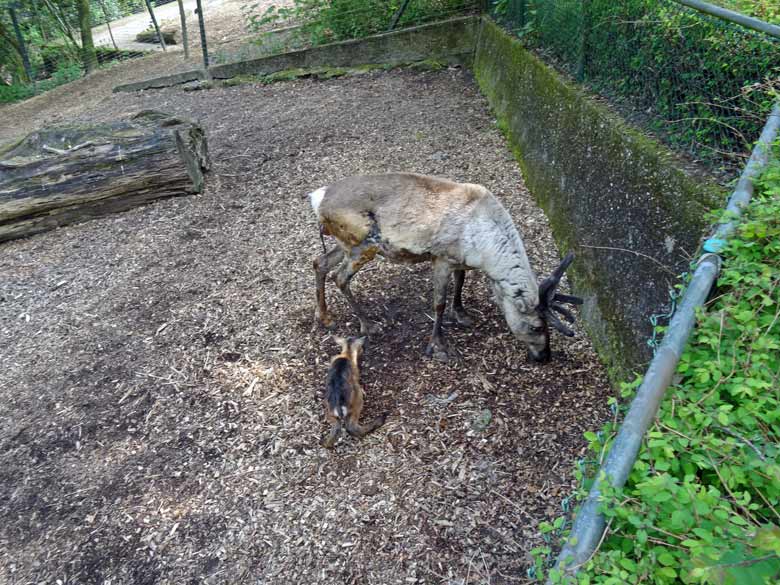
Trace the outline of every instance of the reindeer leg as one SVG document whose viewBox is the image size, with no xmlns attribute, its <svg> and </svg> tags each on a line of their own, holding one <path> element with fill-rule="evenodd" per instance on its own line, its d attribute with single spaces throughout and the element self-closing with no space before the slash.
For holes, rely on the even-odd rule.
<svg viewBox="0 0 780 585">
<path fill-rule="evenodd" d="M 349 417 L 346 420 L 346 429 L 349 434 L 361 438 L 380 427 L 386 422 L 387 414 L 385 413 L 374 419 L 365 425 L 361 425 L 357 422 L 357 418 Z"/>
<path fill-rule="evenodd" d="M 322 446 L 327 449 L 331 449 L 334 445 L 336 441 L 341 433 L 342 429 L 342 424 L 338 421 L 334 421 L 328 434 L 321 442 Z"/>
<path fill-rule="evenodd" d="M 474 322 L 473 318 L 469 314 L 464 308 L 462 304 L 462 293 L 465 277 L 465 270 L 454 270 L 454 292 L 453 311 L 457 322 L 461 325 L 468 327 L 472 326 Z"/>
<path fill-rule="evenodd" d="M 349 286 L 352 278 L 365 264 L 372 260 L 376 253 L 376 247 L 370 245 L 362 244 L 352 249 L 350 253 L 349 257 L 344 257 L 336 275 L 336 282 L 352 309 L 359 319 L 361 334 L 368 335 L 377 332 L 378 326 L 370 323 L 362 308 L 357 302 L 352 294 Z"/>
<path fill-rule="evenodd" d="M 332 320 L 328 313 L 325 295 L 325 281 L 327 274 L 341 262 L 344 256 L 344 252 L 340 247 L 336 247 L 313 261 L 314 268 L 316 276 L 316 293 L 317 307 L 315 313 L 315 317 L 324 327 L 332 327 Z"/>
<path fill-rule="evenodd" d="M 433 302 L 435 314 L 435 321 L 430 342 L 426 350 L 426 355 L 440 361 L 447 361 L 449 358 L 446 345 L 443 338 L 442 329 L 443 316 L 445 311 L 447 290 L 451 271 L 451 267 L 446 261 L 436 258 L 433 263 L 433 279 L 434 283 Z"/>
</svg>

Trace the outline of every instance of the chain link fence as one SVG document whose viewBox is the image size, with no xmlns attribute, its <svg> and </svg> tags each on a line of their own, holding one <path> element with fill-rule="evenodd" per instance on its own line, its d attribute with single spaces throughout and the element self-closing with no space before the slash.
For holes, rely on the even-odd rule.
<svg viewBox="0 0 780 585">
<path fill-rule="evenodd" d="M 741 165 L 757 138 L 780 88 L 780 39 L 710 15 L 672 0 L 503 0 L 492 4 L 493 15 L 544 60 L 606 98 L 624 117 L 650 130 L 668 144 L 729 177 Z"/>
</svg>

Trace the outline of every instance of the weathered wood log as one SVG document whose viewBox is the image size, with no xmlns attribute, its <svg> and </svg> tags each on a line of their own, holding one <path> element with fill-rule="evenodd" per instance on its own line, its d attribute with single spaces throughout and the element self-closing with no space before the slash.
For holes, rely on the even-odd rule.
<svg viewBox="0 0 780 585">
<path fill-rule="evenodd" d="M 210 166 L 204 130 L 195 123 L 155 111 L 143 111 L 127 120 L 100 125 L 56 127 L 35 132 L 5 151 L 0 150 L 0 242 L 41 232 L 71 223 L 83 221 L 111 213 L 126 210 L 156 199 L 201 191 L 204 184 L 204 173 Z"/>
</svg>

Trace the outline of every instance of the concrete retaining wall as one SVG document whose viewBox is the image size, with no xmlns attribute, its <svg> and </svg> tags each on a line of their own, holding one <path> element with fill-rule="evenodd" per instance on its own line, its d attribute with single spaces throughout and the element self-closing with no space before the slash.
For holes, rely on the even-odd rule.
<svg viewBox="0 0 780 585">
<path fill-rule="evenodd" d="M 282 71 L 301 69 L 352 67 L 372 64 L 397 65 L 426 60 L 434 60 L 446 63 L 471 65 L 480 21 L 475 17 L 463 17 L 391 32 L 366 38 L 336 43 L 250 60 L 213 66 L 208 69 L 214 79 L 226 79 L 242 75 L 268 75 Z M 171 86 L 205 78 L 201 69 L 118 86 L 113 91 L 133 91 Z"/>
<path fill-rule="evenodd" d="M 652 353 L 646 342 L 652 332 L 648 317 L 669 308 L 668 289 L 676 283 L 675 276 L 686 270 L 706 227 L 706 211 L 720 202 L 721 189 L 709 180 L 689 176 L 666 148 L 633 129 L 606 108 L 592 100 L 535 57 L 498 26 L 486 18 L 480 33 L 474 64 L 475 75 L 519 161 L 528 187 L 549 217 L 561 252 L 575 248 L 578 258 L 569 271 L 577 292 L 587 298 L 582 316 L 602 358 L 623 375 L 647 361 Z"/>
</svg>

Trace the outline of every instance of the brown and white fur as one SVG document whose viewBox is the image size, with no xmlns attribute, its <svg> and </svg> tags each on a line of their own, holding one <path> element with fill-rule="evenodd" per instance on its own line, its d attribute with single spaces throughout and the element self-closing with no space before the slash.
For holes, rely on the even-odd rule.
<svg viewBox="0 0 780 585">
<path fill-rule="evenodd" d="M 334 337 L 335 341 L 341 346 L 341 353 L 332 359 L 327 377 L 325 395 L 325 407 L 326 419 L 331 425 L 330 433 L 322 440 L 322 445 L 327 448 L 332 448 L 344 428 L 353 436 L 362 437 L 380 427 L 386 421 L 386 413 L 363 426 L 359 425 L 359 421 L 364 401 L 364 392 L 360 383 L 359 374 L 359 360 L 364 347 L 365 337 L 357 338 L 346 338 Z"/>
<path fill-rule="evenodd" d="M 360 321 L 362 334 L 369 334 L 373 328 L 349 289 L 350 278 L 378 254 L 394 262 L 413 263 L 429 260 L 433 263 L 434 286 L 433 304 L 436 317 L 427 354 L 442 360 L 447 360 L 447 349 L 443 339 L 442 323 L 450 274 L 454 275 L 455 284 L 453 310 L 458 323 L 469 325 L 472 320 L 463 307 L 461 295 L 466 269 L 480 269 L 487 275 L 496 299 L 513 334 L 528 346 L 530 359 L 542 362 L 550 360 L 549 324 L 568 336 L 574 335 L 552 312 L 557 311 L 571 322 L 574 316 L 559 303 L 582 303 L 580 299 L 554 292 L 560 279 L 573 257 L 571 252 L 554 273 L 540 285 L 529 263 L 522 240 L 509 214 L 500 202 L 485 188 L 477 184 L 457 183 L 442 178 L 406 173 L 350 177 L 310 193 L 310 201 L 321 225 L 322 234 L 335 236 L 338 246 L 315 259 L 317 311 L 316 316 L 324 326 L 331 326 L 324 293 L 325 275 L 338 266 L 335 278 L 337 284 Z"/>
</svg>

